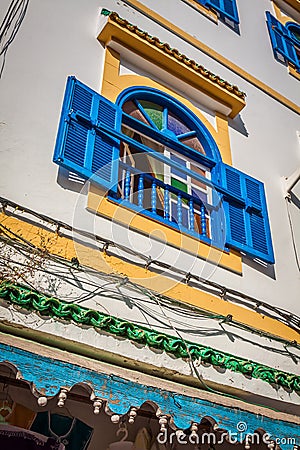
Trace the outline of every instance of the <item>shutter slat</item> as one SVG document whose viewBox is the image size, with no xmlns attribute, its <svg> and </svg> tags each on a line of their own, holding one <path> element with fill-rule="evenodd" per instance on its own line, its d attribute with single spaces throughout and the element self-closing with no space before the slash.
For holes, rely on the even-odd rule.
<svg viewBox="0 0 300 450">
<path fill-rule="evenodd" d="M 226 224 L 226 246 L 234 248 L 247 254 L 248 256 L 258 258 L 263 261 L 274 264 L 274 258 L 269 223 L 263 183 L 225 164 L 221 163 L 220 171 L 224 190 L 224 194 L 223 202 Z M 234 197 L 239 200 L 235 202 Z"/>
<path fill-rule="evenodd" d="M 104 125 L 105 129 L 108 134 L 110 129 L 119 131 L 119 125 L 118 121 L 121 115 L 118 107 L 99 94 L 88 87 L 73 77 L 68 78 L 54 155 L 54 162 L 86 178 L 90 179 L 105 188 L 116 192 L 117 188 L 118 175 L 119 143 L 116 139 L 110 139 L 107 135 L 103 136 L 97 126 Z"/>
<path fill-rule="evenodd" d="M 223 18 L 227 18 L 234 22 L 235 24 L 239 24 L 239 19 L 237 7 L 236 2 L 236 0 L 207 0 L 205 3 L 215 9 Z"/>
<path fill-rule="evenodd" d="M 274 53 L 276 59 L 278 59 L 277 52 L 284 57 L 286 61 L 291 62 L 299 71 L 300 65 L 299 59 L 297 55 L 295 47 L 291 39 L 291 36 L 289 30 L 267 11 L 266 13 L 267 19 L 267 23 L 271 41 Z"/>
</svg>

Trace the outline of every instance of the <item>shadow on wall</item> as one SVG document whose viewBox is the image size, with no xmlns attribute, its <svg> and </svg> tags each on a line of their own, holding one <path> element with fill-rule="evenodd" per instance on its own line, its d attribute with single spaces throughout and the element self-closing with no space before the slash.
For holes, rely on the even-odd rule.
<svg viewBox="0 0 300 450">
<path fill-rule="evenodd" d="M 228 124 L 229 122 L 229 126 L 246 137 L 250 136 L 249 135 L 249 134 L 242 119 L 240 115 L 238 115 L 233 119 L 229 119 Z"/>
<path fill-rule="evenodd" d="M 292 191 L 290 194 L 290 199 L 291 203 L 293 203 L 299 210 L 300 208 L 300 200 L 297 195 L 295 195 Z"/>
<path fill-rule="evenodd" d="M 59 167 L 57 179 L 57 183 L 63 188 L 71 191 L 79 193 L 82 189 L 86 181 L 86 180 L 79 176 L 75 173 L 68 170 L 62 167 Z"/>
<path fill-rule="evenodd" d="M 275 270 L 274 266 L 266 263 L 262 261 L 255 259 L 247 258 L 244 254 L 242 258 L 243 263 L 247 265 L 257 271 L 275 280 L 276 279 Z"/>
</svg>

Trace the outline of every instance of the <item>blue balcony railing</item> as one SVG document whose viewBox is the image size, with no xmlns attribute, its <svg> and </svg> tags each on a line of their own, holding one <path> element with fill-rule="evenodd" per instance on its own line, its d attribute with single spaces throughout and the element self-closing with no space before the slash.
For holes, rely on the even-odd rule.
<svg viewBox="0 0 300 450">
<path fill-rule="evenodd" d="M 199 198 L 184 192 L 171 185 L 165 183 L 159 179 L 154 177 L 120 161 L 120 171 L 119 194 L 118 201 L 126 206 L 136 210 L 140 213 L 144 214 L 168 225 L 197 236 L 206 241 L 210 241 L 209 230 L 209 214 L 207 206 Z"/>
</svg>

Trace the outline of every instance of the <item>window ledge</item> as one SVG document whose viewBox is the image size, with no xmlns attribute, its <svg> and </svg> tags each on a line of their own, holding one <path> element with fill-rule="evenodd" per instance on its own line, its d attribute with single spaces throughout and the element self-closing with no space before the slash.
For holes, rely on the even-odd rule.
<svg viewBox="0 0 300 450">
<path fill-rule="evenodd" d="M 240 275 L 242 274 L 242 259 L 240 254 L 236 250 L 223 251 L 212 246 L 196 237 L 183 233 L 171 226 L 154 219 L 138 213 L 132 208 L 128 208 L 109 197 L 105 197 L 105 192 L 91 183 L 89 192 L 87 206 L 88 210 L 121 225 L 125 226 L 132 230 L 175 248 L 179 249 L 215 265 L 222 267 Z"/>
<path fill-rule="evenodd" d="M 214 74 L 186 56 L 174 48 L 171 48 L 169 44 L 162 42 L 156 37 L 151 36 L 145 31 L 141 30 L 135 25 L 130 24 L 127 20 L 120 18 L 116 12 L 109 12 L 105 10 L 103 13 L 101 28 L 97 39 L 106 46 L 120 45 L 149 61 L 159 65 L 162 69 L 204 93 L 224 107 L 225 106 L 229 108 L 229 117 L 233 118 L 245 107 L 245 93 L 239 90 L 239 88 L 222 79 L 220 76 Z"/>
<path fill-rule="evenodd" d="M 290 64 L 288 64 L 288 66 L 289 74 L 296 78 L 298 80 L 300 80 L 300 73 Z"/>
<path fill-rule="evenodd" d="M 292 7 L 298 12 L 300 12 L 300 1 L 298 0 L 285 0 L 283 1 Z"/>
</svg>

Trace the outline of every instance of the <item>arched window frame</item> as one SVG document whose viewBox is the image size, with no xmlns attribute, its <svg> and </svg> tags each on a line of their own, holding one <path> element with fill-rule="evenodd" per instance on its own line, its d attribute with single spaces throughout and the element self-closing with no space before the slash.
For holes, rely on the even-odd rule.
<svg viewBox="0 0 300 450">
<path fill-rule="evenodd" d="M 68 78 L 56 143 L 53 160 L 57 164 L 103 187 L 112 201 L 119 202 L 117 197 L 119 176 L 121 142 L 125 142 L 145 152 L 155 151 L 131 138 L 122 132 L 122 121 L 127 121 L 119 103 L 122 95 L 115 104 L 72 76 Z M 212 199 L 212 212 L 214 216 L 211 221 L 213 227 L 211 243 L 222 250 L 233 248 L 252 258 L 257 258 L 268 263 L 274 264 L 274 259 L 266 201 L 263 183 L 244 173 L 222 162 L 219 158 L 216 144 L 208 131 L 197 117 L 174 99 L 161 92 L 160 95 L 184 110 L 190 120 L 197 124 L 202 133 L 208 140 L 213 158 L 199 154 L 198 158 L 208 164 L 213 175 L 211 180 L 198 176 L 199 180 L 216 192 L 219 200 Z M 156 158 L 182 171 L 188 171 L 157 152 Z M 131 207 L 138 213 L 144 213 L 141 201 L 143 197 L 138 195 L 138 207 L 127 202 L 126 207 Z M 167 216 L 163 222 L 169 226 L 173 225 Z M 179 146 L 182 150 L 191 152 L 187 146 Z M 220 239 L 218 234 L 224 235 L 224 240 Z M 141 130 L 146 125 L 140 123 Z M 161 140 L 166 138 L 159 135 Z M 198 235 L 201 240 L 205 238 Z"/>
<path fill-rule="evenodd" d="M 158 130 L 153 127 L 146 125 L 123 112 L 121 126 L 125 124 L 131 127 L 136 131 L 149 137 L 166 147 L 195 162 L 203 165 L 209 172 L 211 178 L 201 180 L 207 183 L 208 189 L 214 186 L 219 180 L 218 165 L 221 161 L 221 156 L 218 148 L 210 132 L 193 112 L 175 98 L 166 93 L 156 89 L 142 86 L 135 86 L 126 89 L 117 97 L 116 104 L 122 109 L 125 103 L 131 100 L 134 101 L 140 100 L 149 101 L 164 108 L 163 116 L 163 120 L 167 121 L 167 114 L 170 110 L 174 114 L 195 133 L 202 145 L 206 154 L 204 155 L 190 147 L 181 143 L 169 133 L 167 129 Z M 190 207 L 188 223 L 184 228 L 184 231 L 196 236 L 206 242 L 224 248 L 225 239 L 221 236 L 219 224 L 221 220 L 216 217 L 216 211 L 212 208 L 208 215 L 207 206 L 197 204 L 197 198 L 191 198 L 189 201 Z M 172 167 L 176 170 L 176 165 L 166 158 L 159 155 L 166 168 Z M 172 226 L 182 230 L 182 222 L 178 212 Z M 199 222 L 198 231 L 195 231 L 194 220 L 198 208 Z M 170 226 L 169 219 L 172 215 L 172 211 L 165 211 L 166 221 Z M 216 193 L 210 192 L 211 202 L 218 200 L 212 198 Z M 128 194 L 122 194 L 122 200 L 129 198 Z M 197 177 L 197 174 L 190 172 L 189 177 Z M 161 188 L 166 192 L 165 186 L 159 182 Z M 168 195 L 172 195 L 172 187 L 170 187 L 170 191 Z M 179 194 L 173 190 L 173 196 Z M 180 166 L 178 166 L 176 171 L 180 170 Z M 141 201 L 138 207 L 142 207 Z M 143 214 L 149 214 L 145 210 Z M 169 203 L 165 197 L 166 204 Z"/>
<path fill-rule="evenodd" d="M 291 30 L 291 28 L 296 28 L 299 35 L 300 37 L 300 25 L 293 21 L 290 21 L 286 23 L 285 26 L 288 31 L 290 35 L 290 39 L 294 42 L 295 46 L 299 48 L 300 50 L 300 40 L 294 37 L 293 33 Z"/>
</svg>

